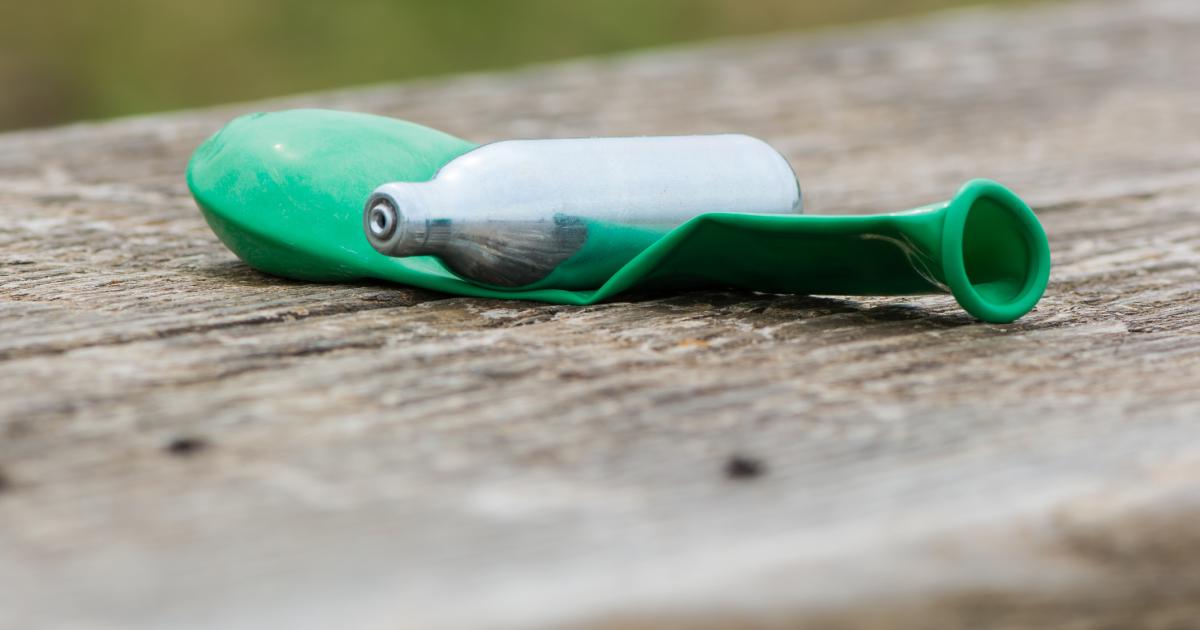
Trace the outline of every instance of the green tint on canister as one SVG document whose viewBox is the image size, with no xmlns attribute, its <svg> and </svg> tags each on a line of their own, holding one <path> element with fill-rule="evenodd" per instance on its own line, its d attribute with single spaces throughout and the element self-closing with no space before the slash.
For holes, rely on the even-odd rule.
<svg viewBox="0 0 1200 630">
<path fill-rule="evenodd" d="M 476 145 L 413 123 L 383 117 L 322 110 L 297 110 L 239 117 L 199 147 L 188 168 L 188 184 L 213 232 L 250 266 L 279 276 L 316 281 L 342 281 L 367 277 L 468 296 L 523 299 L 569 304 L 592 304 L 638 285 L 676 289 L 710 286 L 731 286 L 767 292 L 837 295 L 896 295 L 950 292 L 967 312 L 987 322 L 1011 322 L 1031 310 L 1047 286 L 1050 262 L 1046 236 L 1029 207 L 1005 187 L 986 180 L 969 181 L 951 201 L 904 213 L 860 216 L 753 215 L 718 212 L 697 217 L 654 242 L 617 270 L 585 249 L 535 286 L 512 290 L 488 288 L 457 277 L 433 257 L 390 258 L 373 250 L 362 233 L 362 206 L 375 187 L 389 181 L 428 181 L 442 165 Z M 618 226 L 589 225 L 590 241 L 603 234 L 598 251 L 629 251 L 643 247 L 643 236 Z"/>
</svg>

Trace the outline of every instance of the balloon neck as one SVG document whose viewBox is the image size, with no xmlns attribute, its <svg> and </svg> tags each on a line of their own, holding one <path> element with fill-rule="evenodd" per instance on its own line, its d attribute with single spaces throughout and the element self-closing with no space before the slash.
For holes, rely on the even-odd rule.
<svg viewBox="0 0 1200 630">
<path fill-rule="evenodd" d="M 968 183 L 947 203 L 910 214 L 894 215 L 901 224 L 909 223 L 914 235 L 923 237 L 926 251 L 938 253 L 936 274 L 965 310 L 982 320 L 1000 323 L 1013 321 L 1032 309 L 1043 293 L 1048 282 L 1050 263 L 1049 245 L 1044 230 L 1027 204 L 1005 187 L 988 180 L 975 180 Z M 941 221 L 939 233 L 934 235 L 920 225 L 930 220 Z"/>
</svg>

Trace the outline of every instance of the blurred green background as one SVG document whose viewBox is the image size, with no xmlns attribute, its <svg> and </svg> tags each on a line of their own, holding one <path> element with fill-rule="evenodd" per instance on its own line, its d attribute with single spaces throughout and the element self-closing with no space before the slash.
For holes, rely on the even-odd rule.
<svg viewBox="0 0 1200 630">
<path fill-rule="evenodd" d="M 472 70 L 491 69 L 573 56 L 599 54 L 698 39 L 803 28 L 877 18 L 903 16 L 950 6 L 978 3 L 964 0 L 343 0 L 339 2 L 310 0 L 0 0 L 0 130 L 250 99 L 313 90 Z"/>
</svg>

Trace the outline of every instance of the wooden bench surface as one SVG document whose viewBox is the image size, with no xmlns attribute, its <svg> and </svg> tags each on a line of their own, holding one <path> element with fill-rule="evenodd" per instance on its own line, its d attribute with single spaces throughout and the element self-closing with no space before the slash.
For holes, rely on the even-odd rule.
<svg viewBox="0 0 1200 630">
<path fill-rule="evenodd" d="M 1200 112 L 1200 4 L 1192 0 L 1101 0 L 945 13 L 912 21 L 694 45 L 632 55 L 0 135 L 0 628 L 898 628 L 1200 628 Z M 889 212 L 947 198 L 969 177 L 992 177 L 1029 199 L 1050 235 L 1055 266 L 1049 291 L 1035 312 L 1006 327 L 972 321 L 946 296 L 853 299 L 723 292 L 645 295 L 586 308 L 458 298 L 384 284 L 319 285 L 268 277 L 243 266 L 208 230 L 185 188 L 182 169 L 196 144 L 238 112 L 299 106 L 351 109 L 410 119 L 479 141 L 516 137 L 744 132 L 768 139 L 793 161 L 812 213 Z"/>
</svg>

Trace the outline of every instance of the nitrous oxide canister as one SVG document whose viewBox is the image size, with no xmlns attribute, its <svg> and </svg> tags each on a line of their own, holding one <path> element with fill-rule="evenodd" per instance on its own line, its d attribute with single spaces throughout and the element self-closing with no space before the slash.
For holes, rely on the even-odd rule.
<svg viewBox="0 0 1200 630">
<path fill-rule="evenodd" d="M 364 211 L 364 231 L 371 245 L 379 252 L 396 257 L 435 255 L 454 272 L 468 279 L 497 287 L 596 288 L 653 242 L 691 218 L 710 212 L 786 214 L 801 212 L 801 190 L 787 161 L 767 143 L 748 136 L 730 134 L 666 137 L 512 140 L 483 145 L 448 162 L 427 182 L 396 182 L 380 185 L 369 198 Z"/>
</svg>

